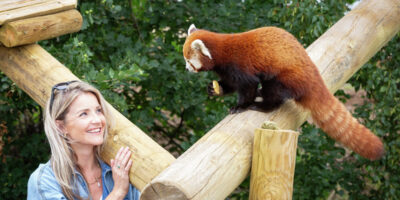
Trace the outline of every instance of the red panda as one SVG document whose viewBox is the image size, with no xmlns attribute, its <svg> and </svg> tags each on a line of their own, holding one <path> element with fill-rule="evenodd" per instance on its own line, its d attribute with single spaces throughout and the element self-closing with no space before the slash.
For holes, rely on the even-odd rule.
<svg viewBox="0 0 400 200">
<path fill-rule="evenodd" d="M 329 92 L 316 66 L 311 60 L 303 47 L 294 36 L 282 29 L 275 27 L 264 27 L 241 33 L 231 34 L 222 34 L 199 29 L 192 25 L 188 31 L 188 35 L 183 47 L 183 53 L 186 64 L 186 69 L 192 72 L 213 71 L 219 75 L 220 94 L 215 93 L 210 82 L 207 94 L 212 96 L 229 94 L 238 91 L 238 104 L 230 110 L 232 114 L 251 108 L 268 112 L 277 108 L 288 99 L 294 99 L 296 103 L 309 110 L 315 123 L 333 139 L 340 142 L 362 156 L 371 160 L 380 159 L 385 152 L 381 140 L 365 127 L 358 122 L 347 110 L 344 105 Z M 254 100 L 259 96 L 263 98 L 261 102 Z"/>
</svg>

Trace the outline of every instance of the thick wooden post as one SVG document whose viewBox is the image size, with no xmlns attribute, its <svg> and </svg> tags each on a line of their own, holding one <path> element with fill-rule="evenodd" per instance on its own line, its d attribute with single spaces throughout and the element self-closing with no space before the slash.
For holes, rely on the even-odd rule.
<svg viewBox="0 0 400 200">
<path fill-rule="evenodd" d="M 62 35 L 79 31 L 82 25 L 83 20 L 81 14 L 75 9 L 66 11 L 54 14 L 26 19 L 19 20 L 7 23 L 3 25 L 0 29 L 0 41 L 7 47 L 12 47 L 21 45 L 34 43 L 38 41 L 53 38 Z"/>
<path fill-rule="evenodd" d="M 50 96 L 51 87 L 58 82 L 73 80 L 79 80 L 76 76 L 72 74 L 70 70 L 63 65 L 37 44 L 12 48 L 0 47 L 0 70 L 4 73 L 39 104 L 43 107 Z M 101 156 L 105 162 L 110 162 L 121 146 L 129 146 L 133 153 L 132 157 L 133 163 L 130 173 L 130 182 L 140 190 L 158 174 L 171 164 L 175 159 L 172 155 L 154 141 L 141 130 L 132 123 L 110 105 L 111 110 L 115 120 L 115 129 L 111 130 L 107 141 L 107 145 L 104 149 Z"/>
<path fill-rule="evenodd" d="M 295 130 L 305 121 L 308 115 L 304 110 L 295 105 L 293 101 L 289 101 L 278 110 L 270 113 L 264 113 L 252 111 L 247 111 L 239 114 L 229 115 L 219 123 L 149 184 L 145 188 L 142 194 L 141 200 L 170 199 L 211 199 L 216 200 L 225 198 L 246 178 L 250 169 L 250 163 L 252 152 L 252 143 L 255 129 L 259 127 L 265 121 L 275 121 L 280 128 Z M 400 0 L 363 0 L 355 9 L 351 11 L 326 32 L 307 49 L 308 54 L 318 67 L 328 87 L 333 92 L 339 88 L 367 61 L 400 30 Z"/>
<path fill-rule="evenodd" d="M 252 162 L 250 188 L 250 200 L 264 200 L 268 199 L 281 200 L 291 200 L 292 198 L 294 174 L 296 158 L 297 141 L 299 133 L 294 131 L 288 130 L 256 129 L 254 137 L 253 155 Z"/>
</svg>

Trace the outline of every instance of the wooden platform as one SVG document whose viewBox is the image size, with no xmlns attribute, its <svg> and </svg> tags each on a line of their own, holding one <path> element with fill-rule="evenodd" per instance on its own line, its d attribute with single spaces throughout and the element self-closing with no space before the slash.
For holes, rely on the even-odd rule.
<svg viewBox="0 0 400 200">
<path fill-rule="evenodd" d="M 76 8 L 77 4 L 77 0 L 0 0 L 0 25 L 4 24 L 4 23 L 17 20 L 22 19 L 51 14 L 59 12 Z"/>
<path fill-rule="evenodd" d="M 79 12 L 74 9 L 77 7 L 77 0 L 0 0 L 0 45 L 3 45 L 7 47 L 13 47 L 27 44 L 31 44 L 41 40 L 44 40 L 60 36 L 66 34 L 79 31 L 82 24 L 82 17 Z"/>
</svg>

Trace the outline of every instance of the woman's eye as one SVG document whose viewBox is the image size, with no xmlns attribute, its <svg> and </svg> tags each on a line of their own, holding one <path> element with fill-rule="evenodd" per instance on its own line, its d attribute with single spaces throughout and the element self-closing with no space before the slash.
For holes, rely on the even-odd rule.
<svg viewBox="0 0 400 200">
<path fill-rule="evenodd" d="M 86 116 L 88 114 L 85 112 L 83 112 L 78 116 L 83 117 L 81 116 Z"/>
<path fill-rule="evenodd" d="M 102 109 L 100 108 L 98 109 L 97 110 L 98 113 L 102 113 Z"/>
</svg>

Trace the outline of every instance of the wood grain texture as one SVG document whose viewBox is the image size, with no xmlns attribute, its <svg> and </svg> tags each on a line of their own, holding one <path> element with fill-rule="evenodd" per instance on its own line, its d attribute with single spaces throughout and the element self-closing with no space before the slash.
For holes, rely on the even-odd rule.
<svg viewBox="0 0 400 200">
<path fill-rule="evenodd" d="M 274 121 L 282 129 L 296 130 L 308 117 L 308 113 L 298 106 L 293 101 L 289 101 L 279 109 L 270 113 L 264 113 L 252 111 L 247 111 L 239 114 L 229 115 L 219 123 L 149 184 L 145 188 L 142 194 L 142 200 L 153 199 L 168 199 L 176 193 L 184 195 L 183 199 L 212 199 L 216 200 L 226 198 L 249 174 L 254 130 L 259 127 L 265 121 Z M 359 5 L 340 20 L 317 40 L 307 48 L 307 52 L 318 67 L 330 91 L 334 92 L 339 88 L 367 61 L 400 30 L 400 0 L 364 0 Z M 167 190 L 174 187 L 174 191 Z M 182 190 L 177 192 L 178 188 Z"/>
<path fill-rule="evenodd" d="M 19 8 L 32 6 L 38 4 L 39 4 L 49 1 L 47 0 L 3 0 L 1 1 L 0 2 L 0 12 L 2 12 L 17 9 Z"/>
<path fill-rule="evenodd" d="M 13 47 L 22 45 L 27 44 L 31 44 L 41 40 L 44 40 L 57 37 L 62 35 L 79 31 L 82 25 L 83 20 L 81 14 L 77 10 L 73 9 L 72 10 L 64 11 L 59 13 L 42 16 L 19 20 L 7 23 L 3 25 L 0 29 L 0 42 L 4 44 L 7 47 Z"/>
<path fill-rule="evenodd" d="M 0 25 L 1 25 L 7 22 L 15 21 L 15 20 L 28 18 L 45 15 L 59 12 L 76 8 L 77 6 L 77 0 L 0 0 Z"/>
<path fill-rule="evenodd" d="M 250 188 L 250 200 L 261 200 L 272 199 L 276 200 L 280 199 L 284 200 L 288 200 L 292 199 L 294 175 L 296 159 L 297 142 L 299 133 L 294 131 L 286 130 L 278 130 L 256 129 L 254 137 L 253 155 L 252 162 Z"/>
<path fill-rule="evenodd" d="M 12 48 L 0 47 L 0 70 L 4 73 L 39 104 L 43 107 L 50 96 L 51 88 L 54 84 L 65 81 L 74 80 L 79 80 L 76 76 L 72 74 L 70 70 L 63 65 L 37 44 L 23 46 Z M 121 146 L 129 146 L 133 154 L 132 156 L 133 164 L 130 171 L 130 182 L 140 190 L 158 174 L 172 163 L 175 159 L 172 155 L 155 142 L 141 130 L 127 119 L 110 105 L 106 105 L 110 107 L 115 120 L 115 128 L 111 130 L 109 136 L 106 141 L 106 146 L 101 154 L 102 158 L 105 162 L 109 163 Z"/>
</svg>

